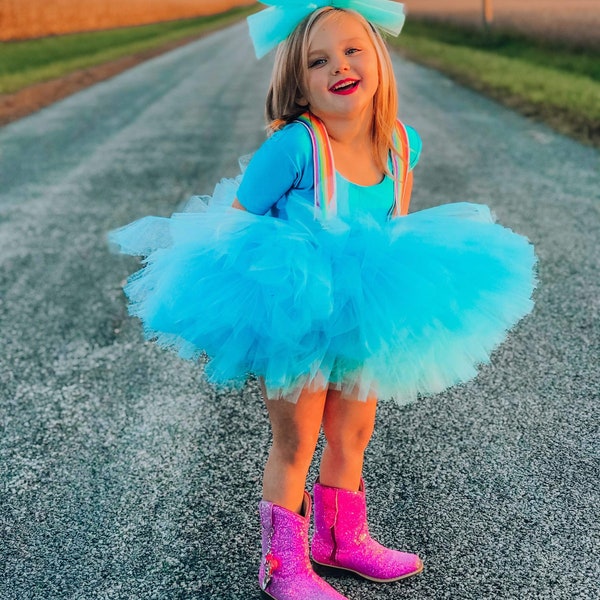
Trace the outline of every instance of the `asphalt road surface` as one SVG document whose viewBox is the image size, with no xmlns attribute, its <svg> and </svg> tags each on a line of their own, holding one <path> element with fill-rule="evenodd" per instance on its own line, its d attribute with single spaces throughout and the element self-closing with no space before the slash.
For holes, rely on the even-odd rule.
<svg viewBox="0 0 600 600">
<path fill-rule="evenodd" d="M 192 193 L 210 193 L 217 178 L 237 174 L 237 157 L 255 149 L 263 139 L 262 104 L 272 63 L 255 62 L 243 23 L 151 61 L 0 130 L 0 596 L 1 600 L 58 599 L 259 599 L 257 583 L 259 483 L 270 437 L 266 413 L 253 383 L 242 392 L 214 391 L 203 382 L 202 369 L 142 341 L 139 321 L 128 318 L 120 286 L 137 261 L 108 253 L 105 232 L 146 214 L 167 215 Z M 393 584 L 373 584 L 348 575 L 327 578 L 347 597 L 358 599 L 596 599 L 600 597 L 599 419 L 600 295 L 600 154 L 511 112 L 431 71 L 397 59 L 403 119 L 421 132 L 425 148 L 416 175 L 413 210 L 461 199 L 491 204 L 501 222 L 528 236 L 538 249 L 540 282 L 534 313 L 518 326 L 475 382 L 403 408 L 382 404 L 365 467 L 372 533 L 386 544 L 421 553 L 426 566 L 422 575 Z"/>
</svg>

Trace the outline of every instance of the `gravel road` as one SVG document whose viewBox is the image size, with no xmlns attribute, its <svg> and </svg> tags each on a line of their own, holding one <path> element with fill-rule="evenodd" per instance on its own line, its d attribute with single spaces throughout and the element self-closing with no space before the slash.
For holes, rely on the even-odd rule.
<svg viewBox="0 0 600 600">
<path fill-rule="evenodd" d="M 1 600 L 150 599 L 259 599 L 256 577 L 260 474 L 270 440 L 267 419 L 255 386 L 230 393 L 207 388 L 199 368 L 142 341 L 139 323 L 127 317 L 120 285 L 137 264 L 134 259 L 111 255 L 104 244 L 106 231 L 146 214 L 168 214 L 192 193 L 209 193 L 218 178 L 237 174 L 237 156 L 253 151 L 262 141 L 262 103 L 270 71 L 270 61 L 255 62 L 243 23 L 155 59 L 0 130 L 0 596 Z M 433 72 L 395 58 L 402 96 L 401 117 L 420 131 L 425 149 L 416 176 L 413 210 L 460 199 L 491 204 L 501 222 L 530 237 L 540 258 L 540 281 L 535 312 L 520 325 L 475 382 L 401 409 L 382 404 L 365 468 L 373 532 L 382 542 L 421 553 L 427 567 L 422 575 L 393 585 L 371 584 L 346 575 L 329 580 L 351 599 L 555 600 L 600 598 L 599 420 L 600 294 L 600 154 L 515 114 Z"/>
</svg>

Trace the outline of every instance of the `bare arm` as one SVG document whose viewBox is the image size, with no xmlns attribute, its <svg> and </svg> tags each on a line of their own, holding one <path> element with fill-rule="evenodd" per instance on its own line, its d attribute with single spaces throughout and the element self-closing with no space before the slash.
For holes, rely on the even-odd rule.
<svg viewBox="0 0 600 600">
<path fill-rule="evenodd" d="M 232 204 L 232 207 L 237 209 L 245 211 L 247 210 L 239 201 L 236 196 Z"/>
</svg>

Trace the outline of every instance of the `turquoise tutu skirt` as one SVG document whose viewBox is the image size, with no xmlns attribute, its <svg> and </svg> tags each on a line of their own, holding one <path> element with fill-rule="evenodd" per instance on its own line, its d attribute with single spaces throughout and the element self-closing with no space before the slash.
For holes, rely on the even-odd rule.
<svg viewBox="0 0 600 600">
<path fill-rule="evenodd" d="M 465 203 L 443 205 L 382 223 L 364 215 L 347 222 L 337 217 L 324 221 L 315 220 L 311 206 L 290 208 L 288 220 L 253 214 L 231 208 L 238 180 L 223 180 L 210 201 L 196 200 L 186 211 L 173 214 L 170 218 L 147 217 L 109 234 L 110 242 L 121 252 L 145 257 L 142 269 L 130 277 L 125 287 L 130 313 L 141 319 L 146 337 L 190 360 L 207 356 L 206 375 L 215 384 L 241 387 L 250 373 L 262 378 L 270 396 L 295 400 L 303 387 L 332 387 L 361 400 L 373 395 L 403 404 L 473 378 L 513 325 L 532 310 L 536 260 L 532 246 L 525 238 L 495 223 L 487 206 Z"/>
</svg>

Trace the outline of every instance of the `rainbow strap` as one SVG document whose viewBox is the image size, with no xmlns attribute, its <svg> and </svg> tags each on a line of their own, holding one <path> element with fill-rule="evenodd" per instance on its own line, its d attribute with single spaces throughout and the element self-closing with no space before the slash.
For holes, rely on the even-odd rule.
<svg viewBox="0 0 600 600">
<path fill-rule="evenodd" d="M 337 200 L 336 175 L 332 149 L 326 129 L 322 121 L 307 111 L 296 119 L 303 124 L 310 135 L 313 149 L 315 202 L 315 217 L 324 219 L 337 213 Z M 412 184 L 412 174 L 409 170 L 409 145 L 407 132 L 403 124 L 399 120 L 393 135 L 393 141 L 396 152 L 392 153 L 392 172 L 394 183 L 394 204 L 390 212 L 390 217 L 396 217 L 408 214 Z"/>
<path fill-rule="evenodd" d="M 396 126 L 393 136 L 393 141 L 396 152 L 392 152 L 392 172 L 394 184 L 394 204 L 390 212 L 390 217 L 394 218 L 408 214 L 410 199 L 412 188 L 412 174 L 409 169 L 410 161 L 410 149 L 407 131 L 401 121 L 397 120 Z"/>
<path fill-rule="evenodd" d="M 335 169 L 332 149 L 326 129 L 322 121 L 316 117 L 307 112 L 296 119 L 304 125 L 310 134 L 313 150 L 314 172 L 315 206 L 315 216 L 326 219 L 328 215 L 335 215 L 337 211 L 337 191 Z"/>
</svg>

